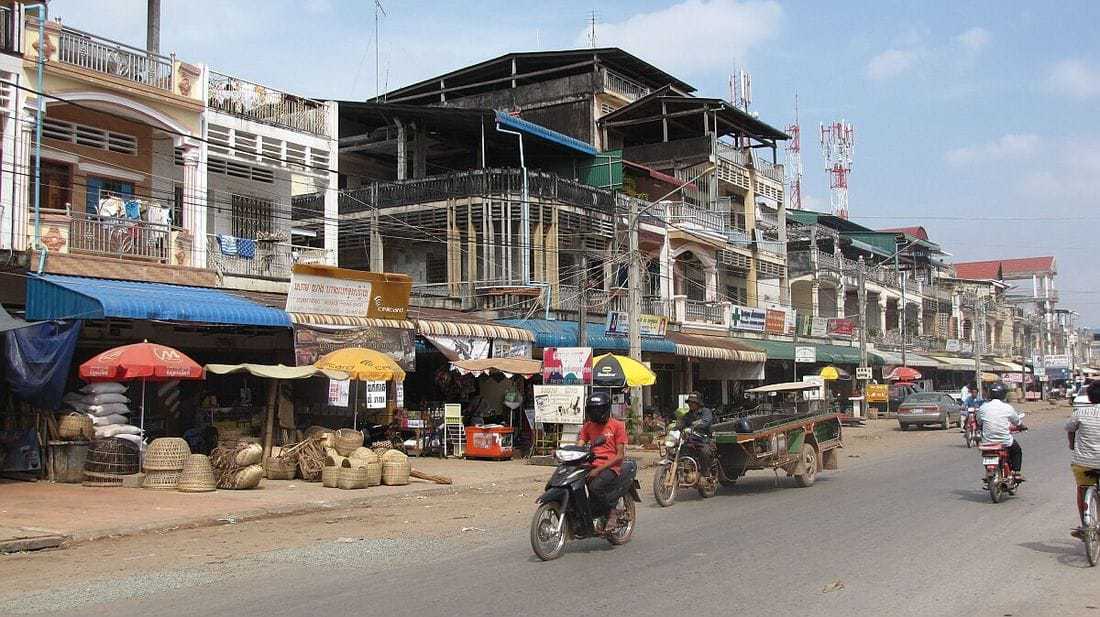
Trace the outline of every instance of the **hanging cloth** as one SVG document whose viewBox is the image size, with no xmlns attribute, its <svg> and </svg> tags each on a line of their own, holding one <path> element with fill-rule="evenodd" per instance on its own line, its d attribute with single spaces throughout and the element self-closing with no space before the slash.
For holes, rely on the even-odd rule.
<svg viewBox="0 0 1100 617">
<path fill-rule="evenodd" d="M 71 365 L 72 358 L 83 321 L 78 319 L 72 321 L 46 322 L 6 333 L 5 350 L 6 378 L 14 395 L 43 408 L 55 410 L 60 407 Z"/>
<path fill-rule="evenodd" d="M 253 239 L 237 238 L 237 251 L 240 258 L 250 260 L 254 258 L 256 253 L 256 243 Z"/>
<path fill-rule="evenodd" d="M 125 214 L 127 218 L 137 220 L 141 219 L 141 202 L 136 199 L 130 199 L 125 202 Z"/>
<path fill-rule="evenodd" d="M 221 235 L 217 236 L 219 247 L 223 255 L 232 256 L 238 255 L 237 237 L 228 235 Z"/>
</svg>

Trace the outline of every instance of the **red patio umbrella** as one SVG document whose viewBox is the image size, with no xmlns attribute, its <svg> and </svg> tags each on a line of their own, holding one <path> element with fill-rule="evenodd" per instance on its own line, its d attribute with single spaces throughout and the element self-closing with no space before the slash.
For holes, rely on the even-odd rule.
<svg viewBox="0 0 1100 617">
<path fill-rule="evenodd" d="M 912 368 L 903 366 L 899 366 L 890 372 L 886 377 L 887 380 L 900 381 L 914 381 L 919 380 L 923 377 L 920 372 Z"/>
<path fill-rule="evenodd" d="M 80 378 L 90 382 L 142 380 L 142 395 L 140 428 L 144 430 L 145 384 L 149 381 L 196 380 L 204 378 L 204 369 L 184 353 L 170 347 L 146 342 L 117 347 L 101 353 L 81 365 L 79 371 Z"/>
</svg>

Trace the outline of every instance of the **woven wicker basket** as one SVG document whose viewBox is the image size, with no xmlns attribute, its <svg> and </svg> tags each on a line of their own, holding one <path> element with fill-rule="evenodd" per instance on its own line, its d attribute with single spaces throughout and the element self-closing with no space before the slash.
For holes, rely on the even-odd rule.
<svg viewBox="0 0 1100 617">
<path fill-rule="evenodd" d="M 411 472 L 411 464 L 407 459 L 403 461 L 387 461 L 382 463 L 382 469 L 381 476 L 382 484 L 389 485 L 408 485 Z"/>
<path fill-rule="evenodd" d="M 275 480 L 291 480 L 295 477 L 297 468 L 296 461 L 272 456 L 267 458 L 264 464 L 265 474 L 268 479 Z"/>
<path fill-rule="evenodd" d="M 188 444 L 183 438 L 155 438 L 150 444 L 145 455 L 144 468 L 145 472 L 160 471 L 182 471 L 184 462 L 191 453 Z"/>
<path fill-rule="evenodd" d="M 380 462 L 379 456 L 371 449 L 364 447 L 359 447 L 348 456 L 354 467 L 356 463 L 365 464 L 371 462 Z"/>
<path fill-rule="evenodd" d="M 82 485 L 89 487 L 122 487 L 125 476 L 115 474 L 95 472 L 84 471 Z"/>
<path fill-rule="evenodd" d="M 216 477 L 209 459 L 206 455 L 198 454 L 192 454 L 186 460 L 177 485 L 176 490 L 189 493 L 214 491 L 216 487 Z"/>
<path fill-rule="evenodd" d="M 161 490 L 175 490 L 183 472 L 178 471 L 147 471 L 143 480 L 142 485 L 142 489 Z"/>
<path fill-rule="evenodd" d="M 388 462 L 402 462 L 408 460 L 408 456 L 400 451 L 395 449 L 390 449 L 381 455 L 381 462 L 385 463 Z"/>
<path fill-rule="evenodd" d="M 325 463 L 325 467 L 343 467 L 345 462 L 351 460 L 347 457 L 341 456 L 337 454 L 335 455 L 330 455 L 326 456 Z"/>
<path fill-rule="evenodd" d="M 341 456 L 348 456 L 359 447 L 363 446 L 364 440 L 364 434 L 360 431 L 344 428 L 336 431 L 333 440 L 333 446 Z"/>
<path fill-rule="evenodd" d="M 336 466 L 325 466 L 321 472 L 321 481 L 323 486 L 329 488 L 335 488 L 339 474 L 341 468 Z"/>
<path fill-rule="evenodd" d="M 235 462 L 237 466 L 242 467 L 259 464 L 262 458 L 263 452 L 262 446 L 258 444 L 241 444 L 238 448 L 235 458 Z"/>
<path fill-rule="evenodd" d="M 246 490 L 258 487 L 264 475 L 264 468 L 260 465 L 252 465 L 236 470 L 222 473 L 218 482 L 217 488 L 235 490 Z"/>
<path fill-rule="evenodd" d="M 85 439 L 89 430 L 93 430 L 93 422 L 91 418 L 84 414 L 74 412 L 63 415 L 58 419 L 58 434 L 60 438 L 72 440 Z"/>
<path fill-rule="evenodd" d="M 117 476 L 130 475 L 140 472 L 140 456 L 138 446 L 124 439 L 113 438 L 94 441 L 90 447 L 85 462 L 84 471 L 96 474 L 108 474 Z"/>
<path fill-rule="evenodd" d="M 382 471 L 383 467 L 381 462 L 377 461 L 372 461 L 365 464 L 363 468 L 367 470 L 368 480 L 368 486 L 378 486 L 382 484 Z"/>
<path fill-rule="evenodd" d="M 347 490 L 356 489 L 363 489 L 369 487 L 369 473 L 368 469 L 364 467 L 358 468 L 341 468 L 337 470 L 336 488 Z"/>
</svg>

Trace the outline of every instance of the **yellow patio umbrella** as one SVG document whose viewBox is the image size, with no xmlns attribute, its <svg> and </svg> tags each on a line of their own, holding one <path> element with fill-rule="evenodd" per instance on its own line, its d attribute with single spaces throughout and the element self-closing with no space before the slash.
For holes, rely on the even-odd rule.
<svg viewBox="0 0 1100 617">
<path fill-rule="evenodd" d="M 1001 380 L 1000 376 L 994 373 L 984 372 L 980 374 L 983 383 L 993 383 L 997 382 Z"/>
<path fill-rule="evenodd" d="M 358 347 L 351 347 L 337 350 L 323 356 L 314 363 L 315 368 L 340 371 L 348 374 L 352 380 L 367 381 L 399 381 L 405 379 L 405 372 L 392 357 L 376 350 Z"/>
<path fill-rule="evenodd" d="M 637 387 L 654 385 L 657 376 L 645 365 L 628 357 L 611 354 L 604 354 L 593 359 L 593 385 L 604 387 Z"/>
<path fill-rule="evenodd" d="M 820 372 L 819 376 L 828 381 L 832 381 L 842 379 L 846 379 L 850 376 L 844 371 L 834 366 L 825 366 Z"/>
</svg>

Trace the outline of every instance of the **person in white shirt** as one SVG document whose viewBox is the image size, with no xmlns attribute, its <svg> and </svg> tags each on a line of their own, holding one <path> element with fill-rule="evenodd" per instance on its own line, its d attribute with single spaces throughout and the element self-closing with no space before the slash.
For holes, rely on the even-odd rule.
<svg viewBox="0 0 1100 617">
<path fill-rule="evenodd" d="M 1012 406 L 1004 402 L 1007 395 L 1007 388 L 1003 383 L 998 382 L 991 385 L 988 389 L 989 400 L 978 409 L 978 419 L 982 427 L 982 444 L 1002 444 L 1008 447 L 1009 464 L 1018 482 L 1025 480 L 1021 471 L 1022 465 L 1022 450 L 1019 444 L 1012 436 L 1012 428 L 1022 426 L 1023 416 L 1016 411 Z"/>
<path fill-rule="evenodd" d="M 1077 406 L 1065 425 L 1068 435 L 1069 446 L 1073 453 L 1071 459 L 1071 467 L 1077 487 L 1077 506 L 1083 522 L 1085 492 L 1088 487 L 1097 483 L 1093 476 L 1100 467 L 1100 381 L 1094 381 L 1084 388 L 1089 400 L 1089 406 Z M 1073 532 L 1074 537 L 1081 537 L 1082 529 L 1078 529 Z"/>
</svg>

